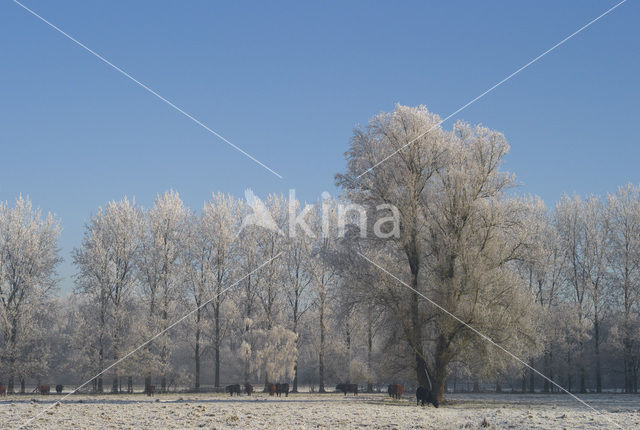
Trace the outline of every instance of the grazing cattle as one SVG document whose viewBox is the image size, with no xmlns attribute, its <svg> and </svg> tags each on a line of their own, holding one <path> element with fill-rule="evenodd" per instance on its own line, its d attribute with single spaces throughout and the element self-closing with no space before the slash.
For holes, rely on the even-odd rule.
<svg viewBox="0 0 640 430">
<path fill-rule="evenodd" d="M 6 396 L 7 392 L 6 394 L 6 386 L 4 385 L 0 385 L 0 395 L 2 395 Z"/>
<path fill-rule="evenodd" d="M 400 399 L 402 395 L 404 390 L 403 385 L 399 384 L 390 384 L 388 387 L 388 392 L 389 396 L 396 399 Z"/>
<path fill-rule="evenodd" d="M 254 388 L 251 384 L 247 384 L 245 387 L 245 393 L 250 397 L 253 392 Z"/>
<path fill-rule="evenodd" d="M 153 396 L 155 392 L 155 386 L 153 385 L 148 385 L 146 392 L 147 396 Z"/>
<path fill-rule="evenodd" d="M 62 394 L 63 389 L 63 385 L 59 384 L 57 384 L 56 387 L 56 393 L 60 394 L 61 392 Z"/>
<path fill-rule="evenodd" d="M 417 405 L 421 404 L 423 406 L 427 403 L 431 403 L 437 408 L 439 407 L 439 403 L 436 397 L 428 390 L 420 385 L 416 391 Z"/>
<path fill-rule="evenodd" d="M 272 384 L 267 384 L 266 389 L 270 396 L 273 396 L 276 392 L 276 384 L 274 384 L 270 383 Z"/>
<path fill-rule="evenodd" d="M 347 393 L 352 393 L 355 395 L 359 394 L 358 393 L 358 388 L 357 384 L 346 384 L 342 383 L 344 384 L 338 384 L 336 387 L 336 391 L 344 392 L 345 397 Z"/>
<path fill-rule="evenodd" d="M 287 383 L 283 383 L 279 384 L 276 384 L 276 393 L 279 398 L 282 395 L 280 394 L 285 394 L 286 397 L 288 397 L 289 389 L 289 384 Z"/>
<path fill-rule="evenodd" d="M 225 389 L 226 392 L 233 396 L 234 392 L 236 395 L 240 395 L 241 391 L 240 385 L 238 384 L 233 384 L 231 385 L 227 385 Z"/>
<path fill-rule="evenodd" d="M 39 387 L 39 391 L 41 395 L 45 395 L 50 393 L 50 386 L 48 385 L 40 385 Z"/>
</svg>

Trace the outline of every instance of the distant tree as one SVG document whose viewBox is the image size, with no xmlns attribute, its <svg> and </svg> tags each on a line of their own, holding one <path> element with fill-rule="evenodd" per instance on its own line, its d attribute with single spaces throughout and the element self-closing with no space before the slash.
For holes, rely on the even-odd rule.
<svg viewBox="0 0 640 430">
<path fill-rule="evenodd" d="M 294 233 L 290 230 L 288 239 L 284 245 L 284 253 L 282 260 L 284 268 L 283 283 L 283 289 L 290 318 L 292 331 L 296 334 L 298 342 L 299 338 L 301 320 L 312 304 L 311 295 L 311 289 L 312 277 L 310 272 L 312 239 L 305 231 L 298 231 Z M 301 206 L 298 200 L 289 200 L 290 218 L 292 213 L 297 215 Z M 298 364 L 296 359 L 293 381 L 292 392 L 298 392 Z M 306 205 L 302 210 L 302 214 L 313 208 Z"/>
<path fill-rule="evenodd" d="M 12 208 L 5 202 L 0 202 L 0 325 L 2 345 L 0 347 L 0 363 L 8 380 L 8 392 L 14 392 L 15 377 L 27 374 L 23 369 L 32 365 L 40 367 L 36 362 L 40 357 L 32 355 L 24 356 L 25 342 L 33 341 L 33 331 L 29 324 L 35 318 L 47 299 L 51 296 L 56 285 L 56 277 L 55 268 L 61 260 L 58 254 L 57 242 L 60 232 L 59 222 L 51 213 L 44 217 L 39 209 L 34 209 L 30 200 L 19 196 Z"/>
<path fill-rule="evenodd" d="M 337 233 L 334 228 L 337 224 L 337 201 L 324 197 L 320 204 L 312 214 L 310 222 L 313 230 L 320 233 L 311 241 L 311 246 L 307 255 L 309 275 L 314 297 L 314 308 L 316 315 L 317 327 L 315 332 L 318 367 L 318 388 L 321 393 L 326 392 L 325 385 L 327 374 L 327 362 L 329 330 L 329 319 L 339 277 L 334 258 L 338 241 Z"/>
<path fill-rule="evenodd" d="M 172 190 L 157 197 L 153 207 L 144 212 L 143 238 L 138 266 L 142 290 L 147 302 L 149 318 L 147 328 L 149 337 L 159 332 L 163 332 L 158 342 L 154 342 L 147 347 L 148 369 L 145 385 L 150 385 L 151 373 L 158 367 L 161 374 L 161 390 L 166 391 L 169 369 L 169 357 L 172 347 L 167 329 L 174 314 L 177 300 L 185 294 L 182 281 L 184 277 L 181 272 L 181 263 L 188 231 L 187 227 L 190 214 L 177 193 Z M 154 344 L 159 348 L 159 354 L 153 353 Z M 157 365 L 152 361 L 159 358 Z"/>
<path fill-rule="evenodd" d="M 553 380 L 553 369 L 552 365 L 554 345 L 560 342 L 565 333 L 558 333 L 556 317 L 562 294 L 566 281 L 566 272 L 567 254 L 560 239 L 557 229 L 555 217 L 550 214 L 541 200 L 535 198 L 530 219 L 530 223 L 533 245 L 523 259 L 517 263 L 522 276 L 536 302 L 541 307 L 540 331 L 537 337 L 543 344 L 543 374 Z M 534 372 L 531 368 L 525 368 L 523 372 L 523 392 L 526 391 L 526 380 L 528 374 L 529 382 L 528 392 L 535 392 Z M 531 367 L 534 367 L 537 350 L 532 348 L 529 355 Z M 543 386 L 543 391 L 548 392 L 551 387 L 549 380 L 544 379 Z"/>
<path fill-rule="evenodd" d="M 567 277 L 577 312 L 577 325 L 582 326 L 586 321 L 591 320 L 595 360 L 594 366 L 595 370 L 596 391 L 601 392 L 602 388 L 601 359 L 600 354 L 602 317 L 607 303 L 607 262 L 609 234 L 609 227 L 603 203 L 594 195 L 583 201 L 578 195 L 571 198 L 565 195 L 556 206 L 558 229 L 563 246 L 567 253 Z M 586 392 L 586 370 L 587 354 L 585 340 L 582 336 L 578 341 L 580 358 L 579 366 L 580 392 Z"/>
<path fill-rule="evenodd" d="M 295 373 L 295 365 L 297 357 L 296 334 L 280 325 L 276 325 L 266 330 L 259 329 L 255 330 L 253 334 L 257 339 L 254 343 L 259 346 L 253 350 L 252 361 L 253 370 L 256 371 L 259 377 L 264 375 L 269 378 L 269 382 L 278 382 L 284 379 L 292 379 Z"/>
<path fill-rule="evenodd" d="M 214 382 L 216 387 L 220 387 L 220 368 L 221 364 L 220 351 L 224 335 L 222 315 L 223 305 L 227 297 L 224 293 L 224 288 L 229 284 L 234 273 L 234 264 L 238 262 L 239 243 L 237 239 L 241 227 L 240 207 L 236 200 L 231 196 L 219 193 L 212 196 L 212 200 L 204 205 L 201 218 L 201 233 L 203 241 L 210 247 L 210 254 L 206 261 L 211 282 L 207 287 L 207 293 L 211 302 L 211 307 L 213 314 Z"/>
<path fill-rule="evenodd" d="M 134 203 L 125 198 L 121 202 L 110 201 L 104 209 L 100 207 L 87 225 L 81 247 L 73 250 L 74 263 L 79 268 L 76 280 L 76 292 L 90 297 L 89 302 L 96 304 L 95 313 L 98 317 L 98 329 L 97 333 L 99 348 L 98 357 L 100 369 L 104 368 L 107 356 L 117 362 L 128 343 L 125 334 L 127 330 L 128 313 L 127 305 L 132 299 L 136 281 L 136 263 L 140 247 L 141 229 L 141 215 Z M 119 383 L 120 377 L 119 366 L 114 366 L 113 371 L 112 393 L 119 391 Z M 97 388 L 99 392 L 103 391 L 102 376 L 98 376 Z"/>
</svg>

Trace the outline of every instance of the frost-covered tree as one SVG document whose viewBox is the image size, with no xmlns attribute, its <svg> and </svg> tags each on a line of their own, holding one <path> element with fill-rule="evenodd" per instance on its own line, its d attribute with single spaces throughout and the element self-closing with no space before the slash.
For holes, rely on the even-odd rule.
<svg viewBox="0 0 640 430">
<path fill-rule="evenodd" d="M 607 195 L 607 203 L 610 231 L 610 251 L 608 255 L 608 264 L 611 269 L 612 281 L 612 296 L 617 307 L 620 311 L 615 327 L 615 343 L 623 358 L 624 389 L 626 393 L 634 392 L 634 384 L 637 390 L 637 372 L 640 355 L 638 355 L 640 326 L 639 308 L 640 304 L 640 187 L 628 184 L 618 188 L 617 193 Z"/>
<path fill-rule="evenodd" d="M 40 310 L 45 301 L 51 295 L 56 284 L 55 266 L 62 260 L 58 254 L 57 242 L 60 232 L 59 221 L 51 214 L 44 216 L 39 209 L 33 208 L 31 201 L 19 196 L 12 208 L 5 202 L 0 202 L 0 326 L 1 334 L 0 357 L 3 373 L 8 381 L 7 391 L 13 392 L 15 379 L 21 372 L 19 368 L 29 367 L 31 361 L 40 359 L 32 354 L 26 355 L 29 348 L 24 343 L 31 341 L 29 322 Z"/>
<path fill-rule="evenodd" d="M 289 236 L 284 245 L 284 251 L 282 261 L 284 271 L 283 280 L 283 289 L 286 300 L 292 330 L 299 339 L 301 320 L 312 305 L 311 288 L 312 277 L 310 273 L 312 238 L 306 231 L 289 231 Z M 297 216 L 301 206 L 299 201 L 292 198 L 289 202 L 289 216 L 291 221 L 292 214 Z M 298 365 L 296 360 L 292 389 L 293 393 L 298 391 Z M 304 217 L 313 207 L 305 205 L 301 214 L 304 224 L 309 216 Z M 295 225 L 294 229 L 299 230 Z"/>
<path fill-rule="evenodd" d="M 608 279 L 607 255 L 609 250 L 608 242 L 610 238 L 609 227 L 605 205 L 599 198 L 592 196 L 584 202 L 583 211 L 584 244 L 583 249 L 583 272 L 586 277 L 582 280 L 586 284 L 591 306 L 590 316 L 593 326 L 595 380 L 596 384 L 596 392 L 602 392 L 602 370 L 601 347 L 603 342 L 602 329 L 604 316 L 609 304 Z"/>
<path fill-rule="evenodd" d="M 207 260 L 209 276 L 211 281 L 207 286 L 207 293 L 211 299 L 211 305 L 213 316 L 214 382 L 216 387 L 220 387 L 220 349 L 222 344 L 224 331 L 223 326 L 222 306 L 228 295 L 223 294 L 224 289 L 231 279 L 234 272 L 234 266 L 237 262 L 238 244 L 237 239 L 241 224 L 240 213 L 240 207 L 234 197 L 220 193 L 212 195 L 212 200 L 204 205 L 201 217 L 202 222 L 201 231 L 202 238 L 210 248 L 210 255 Z"/>
<path fill-rule="evenodd" d="M 283 252 L 286 239 L 285 235 L 287 216 L 287 202 L 283 196 L 269 195 L 265 202 L 268 211 L 278 230 L 259 227 L 251 227 L 257 229 L 257 242 L 260 262 L 269 262 L 263 269 L 258 272 L 258 298 L 262 309 L 263 325 L 267 331 L 276 324 L 281 310 L 282 302 L 282 261 L 277 261 L 277 257 Z"/>
<path fill-rule="evenodd" d="M 347 172 L 336 177 L 350 200 L 367 206 L 370 211 L 383 205 L 393 205 L 399 210 L 400 234 L 377 234 L 383 244 L 393 243 L 394 258 L 404 257 L 405 261 L 401 276 L 407 279 L 410 289 L 397 284 L 399 304 L 404 306 L 398 315 L 407 315 L 402 324 L 404 338 L 414 353 L 415 376 L 420 385 L 430 388 L 437 398 L 442 398 L 449 362 L 465 348 L 475 345 L 476 336 L 465 326 L 423 300 L 422 295 L 428 297 L 467 323 L 501 343 L 517 350 L 525 349 L 530 339 L 527 334 L 531 321 L 531 299 L 512 266 L 512 262 L 520 257 L 530 240 L 526 219 L 531 206 L 526 202 L 507 197 L 504 192 L 513 184 L 512 176 L 500 170 L 502 160 L 509 148 L 502 134 L 480 126 L 456 123 L 450 133 L 441 129 L 439 117 L 422 108 L 396 107 L 395 112 L 376 115 L 364 130 L 356 129 L 347 155 Z"/>
<path fill-rule="evenodd" d="M 339 281 L 336 266 L 332 260 L 335 254 L 338 238 L 335 229 L 337 225 L 337 202 L 328 197 L 323 199 L 312 214 L 309 222 L 313 231 L 319 232 L 311 242 L 311 246 L 307 255 L 310 284 L 315 298 L 314 310 L 316 314 L 315 340 L 317 354 L 318 372 L 318 384 L 319 392 L 325 392 L 328 346 L 328 337 L 329 319 L 337 285 Z"/>
<path fill-rule="evenodd" d="M 128 307 L 135 289 L 136 277 L 135 269 L 140 245 L 142 219 L 139 209 L 135 207 L 135 203 L 125 198 L 118 202 L 112 201 L 92 216 L 86 227 L 81 247 L 74 250 L 73 255 L 74 262 L 78 269 L 76 280 L 76 292 L 87 296 L 89 302 L 96 304 L 98 346 L 98 363 L 100 368 L 104 368 L 106 359 L 118 360 L 129 345 L 126 334 L 128 329 L 129 311 Z M 113 369 L 112 393 L 119 391 L 120 367 L 116 365 Z M 103 392 L 102 375 L 97 380 L 97 391 Z"/>
<path fill-rule="evenodd" d="M 567 277 L 577 312 L 577 325 L 582 326 L 586 320 L 591 320 L 593 330 L 592 335 L 594 345 L 596 389 L 599 393 L 602 389 L 601 360 L 600 355 L 602 317 L 607 303 L 607 262 L 609 234 L 609 226 L 604 205 L 595 195 L 583 201 L 578 195 L 571 198 L 565 195 L 556 206 L 558 229 L 563 246 L 567 253 Z M 583 336 L 577 341 L 579 348 L 579 366 L 580 392 L 586 392 L 586 371 L 587 353 L 585 340 Z"/>
<path fill-rule="evenodd" d="M 175 314 L 175 310 L 178 299 L 183 295 L 181 268 L 181 257 L 183 253 L 188 231 L 187 227 L 190 214 L 177 193 L 172 190 L 156 198 L 154 206 L 144 212 L 143 236 L 138 267 L 142 290 L 146 299 L 149 318 L 146 329 L 149 337 L 160 331 L 164 331 L 156 344 L 155 340 L 147 349 L 147 373 L 146 386 L 150 385 L 151 373 L 157 369 L 161 376 L 161 391 L 166 390 L 169 367 L 169 357 L 173 348 L 166 330 Z M 159 350 L 159 354 L 153 353 L 154 347 Z"/>
<path fill-rule="evenodd" d="M 212 250 L 210 244 L 202 232 L 203 228 L 201 218 L 194 215 L 189 222 L 188 237 L 186 243 L 184 261 L 185 266 L 184 271 L 185 281 L 189 286 L 189 295 L 191 303 L 196 309 L 192 326 L 192 331 L 194 339 L 193 349 L 194 357 L 194 390 L 199 392 L 201 380 L 201 363 L 203 347 L 203 331 L 206 326 L 203 305 L 208 298 L 207 291 L 212 282 L 209 261 L 212 257 Z"/>
<path fill-rule="evenodd" d="M 253 370 L 257 372 L 258 377 L 263 376 L 269 378 L 268 382 L 272 381 L 276 382 L 285 379 L 291 379 L 294 375 L 294 370 L 297 359 L 297 335 L 291 331 L 280 325 L 275 325 L 270 328 L 265 330 L 260 329 L 255 330 L 253 334 L 256 338 L 254 343 L 258 346 L 253 350 L 252 361 Z"/>
<path fill-rule="evenodd" d="M 237 294 L 237 306 L 241 314 L 239 331 L 242 341 L 240 355 L 243 360 L 243 378 L 245 385 L 249 384 L 249 379 L 251 370 L 250 365 L 250 356 L 252 348 L 252 340 L 250 333 L 254 324 L 254 319 L 257 320 L 259 311 L 258 306 L 259 282 L 260 278 L 258 274 L 253 273 L 260 263 L 258 260 L 259 256 L 258 245 L 259 231 L 252 228 L 243 228 L 238 238 L 240 251 L 238 258 L 238 266 L 240 273 L 246 274 L 245 278 L 241 281 L 240 294 Z M 247 210 L 246 206 L 240 204 L 241 212 L 244 216 Z"/>
<path fill-rule="evenodd" d="M 550 214 L 541 200 L 535 198 L 529 222 L 532 233 L 532 246 L 518 265 L 523 278 L 541 309 L 542 313 L 539 326 L 541 330 L 538 337 L 543 343 L 543 374 L 552 380 L 554 376 L 552 364 L 554 350 L 554 346 L 560 342 L 563 335 L 556 330 L 556 317 L 566 279 L 566 269 L 567 255 L 558 234 L 555 217 Z M 523 372 L 523 392 L 526 391 L 526 379 L 527 373 L 529 378 L 528 391 L 535 392 L 534 371 L 527 367 Z M 529 358 L 532 367 L 535 367 L 536 350 L 532 348 Z M 549 380 L 544 379 L 543 390 L 547 393 L 551 387 Z"/>
</svg>

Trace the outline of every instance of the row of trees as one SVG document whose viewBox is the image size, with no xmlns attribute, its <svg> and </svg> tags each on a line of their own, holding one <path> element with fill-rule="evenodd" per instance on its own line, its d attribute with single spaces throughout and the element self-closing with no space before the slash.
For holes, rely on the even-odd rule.
<svg viewBox="0 0 640 430">
<path fill-rule="evenodd" d="M 61 298 L 55 293 L 59 223 L 51 216 L 44 217 L 21 197 L 14 206 L 0 205 L 0 292 L 1 306 L 0 383 L 6 379 L 11 392 L 16 382 L 56 378 L 77 384 L 90 379 L 94 390 L 104 392 L 103 379 L 109 379 L 113 393 L 131 388 L 133 382 L 195 389 L 227 383 L 290 380 L 295 392 L 301 382 L 323 392 L 329 382 L 385 383 L 415 381 L 441 399 L 447 382 L 455 386 L 461 381 L 521 384 L 522 391 L 536 389 L 535 374 L 473 332 L 471 326 L 543 372 L 549 379 L 536 381 L 547 392 L 556 384 L 575 391 L 618 387 L 637 393 L 640 347 L 638 311 L 640 284 L 640 188 L 629 185 L 604 198 L 563 197 L 551 211 L 540 200 L 513 194 L 514 177 L 500 169 L 509 147 L 503 135 L 484 127 L 457 122 L 450 131 L 440 128 L 440 118 L 423 108 L 397 106 L 393 112 L 376 115 L 364 129 L 356 129 L 348 150 L 346 171 L 335 178 L 344 191 L 343 199 L 324 198 L 313 205 L 303 205 L 292 196 L 271 195 L 263 202 L 247 191 L 246 201 L 216 193 L 197 213 L 187 207 L 173 190 L 158 197 L 151 208 L 142 208 L 126 198 L 99 208 L 87 223 L 82 243 L 71 255 L 77 270 L 74 293 Z"/>
</svg>

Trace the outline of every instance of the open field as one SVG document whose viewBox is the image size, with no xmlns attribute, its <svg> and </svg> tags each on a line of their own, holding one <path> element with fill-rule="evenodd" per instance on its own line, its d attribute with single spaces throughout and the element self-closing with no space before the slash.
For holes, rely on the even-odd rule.
<svg viewBox="0 0 640 430">
<path fill-rule="evenodd" d="M 446 403 L 437 410 L 431 406 L 417 407 L 411 395 L 396 401 L 383 394 L 362 394 L 356 397 L 337 394 L 296 394 L 281 398 L 271 397 L 260 393 L 251 397 L 244 396 L 231 398 L 222 394 L 169 394 L 150 398 L 143 395 L 76 395 L 69 397 L 65 403 L 54 406 L 59 396 L 9 396 L 0 400 L 0 422 L 3 428 L 17 428 L 35 415 L 41 413 L 27 428 L 106 428 L 121 429 L 144 428 L 360 428 L 418 428 L 437 429 L 482 428 L 484 422 L 492 428 L 542 429 L 614 428 L 613 420 L 624 428 L 640 428 L 640 396 L 628 395 L 583 395 L 584 400 L 597 409 L 603 411 L 603 415 L 590 411 L 567 395 L 458 394 L 449 396 Z"/>
</svg>

